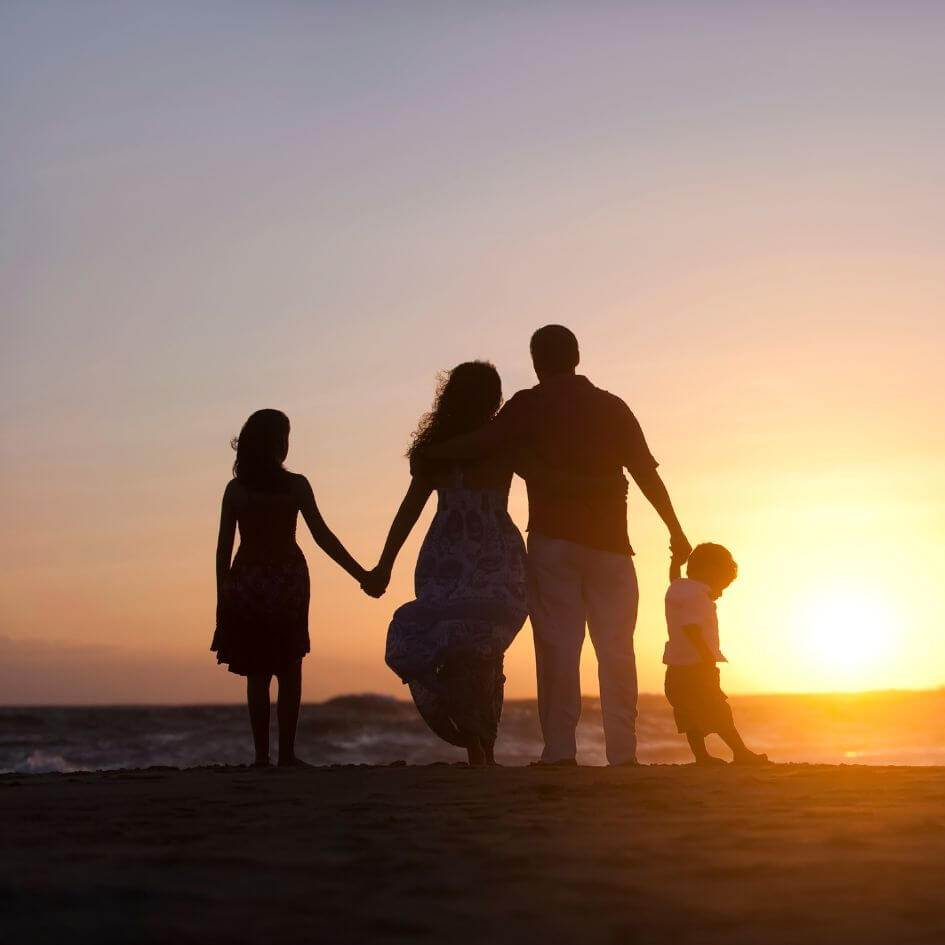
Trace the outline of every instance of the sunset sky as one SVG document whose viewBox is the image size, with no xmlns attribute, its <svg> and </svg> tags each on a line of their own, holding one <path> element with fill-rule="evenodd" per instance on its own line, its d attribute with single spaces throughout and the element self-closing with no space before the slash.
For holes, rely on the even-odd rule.
<svg viewBox="0 0 945 945">
<path fill-rule="evenodd" d="M 216 666 L 209 648 L 214 612 L 214 550 L 220 498 L 233 458 L 228 442 L 254 408 L 280 407 L 293 421 L 288 467 L 309 476 L 325 518 L 360 561 L 372 567 L 407 482 L 406 445 L 441 370 L 476 356 L 496 363 L 507 395 L 533 383 L 527 340 L 536 326 L 560 321 L 579 336 L 584 373 L 628 401 L 642 425 L 691 541 L 718 540 L 733 549 L 741 576 L 718 603 L 728 692 L 930 687 L 945 684 L 945 369 L 945 4 L 829 3 L 4 3 L 0 9 L 0 412 L 1 420 L 0 703 L 241 701 L 242 681 Z M 302 534 L 313 583 L 305 698 L 366 691 L 408 695 L 382 661 L 389 613 L 412 595 L 412 568 L 433 502 L 400 557 L 388 595 L 371 601 Z M 655 514 L 632 488 L 630 526 L 642 591 L 636 645 L 642 690 L 660 691 L 669 539 Z M 508 696 L 534 695 L 531 630 L 526 627 L 507 655 Z M 516 481 L 510 507 L 525 526 L 524 488 Z M 598 690 L 588 643 L 583 690 Z"/>
</svg>

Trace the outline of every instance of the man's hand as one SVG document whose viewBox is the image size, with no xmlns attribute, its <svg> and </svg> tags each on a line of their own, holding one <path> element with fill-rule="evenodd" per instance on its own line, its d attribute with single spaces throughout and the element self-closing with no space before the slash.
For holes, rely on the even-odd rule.
<svg viewBox="0 0 945 945">
<path fill-rule="evenodd" d="M 390 571 L 378 565 L 371 571 L 366 573 L 365 577 L 361 583 L 361 589 L 369 596 L 375 598 L 380 598 L 385 592 L 389 583 L 391 575 Z"/>
</svg>

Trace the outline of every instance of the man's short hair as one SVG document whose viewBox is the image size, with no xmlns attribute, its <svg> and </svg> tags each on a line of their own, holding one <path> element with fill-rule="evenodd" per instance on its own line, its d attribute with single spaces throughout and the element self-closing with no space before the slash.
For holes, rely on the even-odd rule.
<svg viewBox="0 0 945 945">
<path fill-rule="evenodd" d="M 696 580 L 701 580 L 707 583 L 717 583 L 727 587 L 738 575 L 738 567 L 729 550 L 720 544 L 712 543 L 703 543 L 696 546 L 692 551 L 687 562 L 687 577 Z"/>
<path fill-rule="evenodd" d="M 531 355 L 536 368 L 550 374 L 573 370 L 580 361 L 578 343 L 574 334 L 564 326 L 553 324 L 538 329 L 531 337 L 530 346 Z"/>
</svg>

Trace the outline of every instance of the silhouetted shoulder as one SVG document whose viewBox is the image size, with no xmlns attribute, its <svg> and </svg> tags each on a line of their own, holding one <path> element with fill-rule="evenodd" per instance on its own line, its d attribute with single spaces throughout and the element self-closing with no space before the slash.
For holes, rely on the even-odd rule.
<svg viewBox="0 0 945 945">
<path fill-rule="evenodd" d="M 310 483 L 306 476 L 302 474 L 289 472 L 287 470 L 286 474 L 289 486 L 289 491 L 301 502 L 307 499 L 311 499 L 314 494 Z"/>
<path fill-rule="evenodd" d="M 620 445 L 623 464 L 630 471 L 642 471 L 656 468 L 659 464 L 650 452 L 641 425 L 630 408 L 622 398 L 610 392 L 598 388 L 599 393 L 606 400 L 609 410 L 613 411 L 615 434 Z"/>
<path fill-rule="evenodd" d="M 428 460 L 422 453 L 409 456 L 409 469 L 411 477 L 425 480 L 429 480 L 435 475 L 437 468 L 437 464 Z"/>
<path fill-rule="evenodd" d="M 523 435 L 527 428 L 537 403 L 538 387 L 518 391 L 503 405 L 493 422 L 498 428 L 504 437 L 509 438 Z"/>
<path fill-rule="evenodd" d="M 522 389 L 513 394 L 505 403 L 505 408 L 513 407 L 513 409 L 528 404 L 533 401 L 538 390 L 537 384 L 535 387 Z"/>
<path fill-rule="evenodd" d="M 618 412 L 624 412 L 632 414 L 629 407 L 623 399 L 617 395 L 605 389 L 595 387 L 595 389 L 602 400 L 608 403 L 611 408 Z"/>
<path fill-rule="evenodd" d="M 246 498 L 246 491 L 244 487 L 235 476 L 227 484 L 224 490 L 223 497 L 223 504 L 236 507 L 244 503 Z"/>
</svg>

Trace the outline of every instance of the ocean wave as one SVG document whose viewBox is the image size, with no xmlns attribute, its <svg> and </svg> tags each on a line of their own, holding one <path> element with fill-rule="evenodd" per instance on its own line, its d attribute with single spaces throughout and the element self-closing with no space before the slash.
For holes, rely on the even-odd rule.
<svg viewBox="0 0 945 945">
<path fill-rule="evenodd" d="M 79 770 L 77 766 L 68 761 L 60 755 L 37 750 L 30 753 L 21 764 L 15 768 L 16 773 L 30 773 L 34 774 L 47 773 L 64 773 Z"/>
<path fill-rule="evenodd" d="M 37 773 L 161 765 L 184 767 L 210 764 L 233 765 L 251 761 L 251 740 L 245 705 L 208 705 L 200 706 L 167 706 L 0 709 L 0 772 Z M 945 693 L 937 692 L 875 693 L 856 696 L 732 696 L 735 721 L 750 747 L 766 751 L 773 760 L 827 763 L 932 765 L 945 763 Z M 437 739 L 425 726 L 412 703 L 381 695 L 357 693 L 303 706 L 297 744 L 300 755 L 314 764 L 386 764 L 399 759 L 418 764 L 461 759 L 463 752 Z M 676 733 L 671 711 L 663 696 L 646 694 L 640 697 L 638 728 L 641 761 L 653 763 L 679 763 L 692 760 L 685 739 Z M 542 746 L 535 700 L 509 700 L 505 707 L 496 750 L 499 761 L 509 765 L 525 764 L 539 757 Z M 579 760 L 587 764 L 605 764 L 599 698 L 585 698 L 578 732 Z"/>
</svg>

